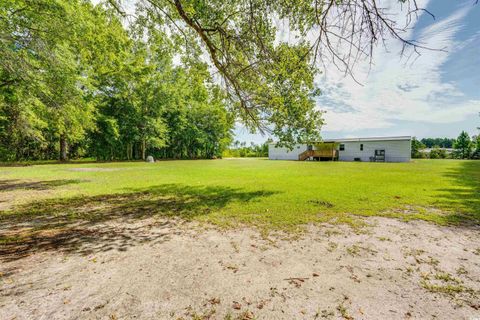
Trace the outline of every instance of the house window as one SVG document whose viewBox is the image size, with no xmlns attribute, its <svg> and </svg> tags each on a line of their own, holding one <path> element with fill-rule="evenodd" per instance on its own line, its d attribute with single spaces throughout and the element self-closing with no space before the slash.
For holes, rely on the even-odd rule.
<svg viewBox="0 0 480 320">
<path fill-rule="evenodd" d="M 345 145 L 344 144 L 340 144 L 339 149 L 340 151 L 344 151 L 345 149 Z"/>
<path fill-rule="evenodd" d="M 360 144 L 360 151 L 363 151 L 363 144 Z"/>
</svg>

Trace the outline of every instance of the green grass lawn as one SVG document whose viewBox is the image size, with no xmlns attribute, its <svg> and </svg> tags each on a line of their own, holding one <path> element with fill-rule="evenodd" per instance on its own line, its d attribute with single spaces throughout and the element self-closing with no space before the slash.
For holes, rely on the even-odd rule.
<svg viewBox="0 0 480 320">
<path fill-rule="evenodd" d="M 480 161 L 432 160 L 419 160 L 408 163 L 364 163 L 271 161 L 263 159 L 164 161 L 151 164 L 141 162 L 49 164 L 20 167 L 0 167 L 0 221 L 11 224 L 26 221 L 38 221 L 39 228 L 64 226 L 72 221 L 99 221 L 117 218 L 139 218 L 156 215 L 173 216 L 209 222 L 222 226 L 253 225 L 269 229 L 295 229 L 305 223 L 330 221 L 355 225 L 357 216 L 389 216 L 407 219 L 423 219 L 443 224 L 452 223 L 480 224 Z"/>
</svg>

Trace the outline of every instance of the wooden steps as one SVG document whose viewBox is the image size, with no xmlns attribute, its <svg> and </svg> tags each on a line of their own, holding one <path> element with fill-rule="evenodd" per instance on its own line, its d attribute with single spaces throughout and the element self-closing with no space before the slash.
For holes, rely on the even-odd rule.
<svg viewBox="0 0 480 320">
<path fill-rule="evenodd" d="M 313 157 L 314 158 L 324 158 L 334 160 L 337 158 L 337 150 L 333 149 L 331 150 L 307 150 L 299 154 L 298 159 L 300 161 L 304 161 L 309 158 Z"/>
</svg>

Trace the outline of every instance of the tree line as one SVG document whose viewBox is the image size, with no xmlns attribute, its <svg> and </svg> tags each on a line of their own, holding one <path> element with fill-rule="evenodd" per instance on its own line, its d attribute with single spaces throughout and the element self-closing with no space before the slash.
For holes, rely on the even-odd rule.
<svg viewBox="0 0 480 320">
<path fill-rule="evenodd" d="M 315 99 L 320 93 L 313 80 L 327 61 L 331 62 L 342 71 L 353 76 L 352 68 L 359 59 L 371 58 L 375 48 L 389 36 L 401 41 L 407 51 L 417 52 L 422 47 L 408 40 L 409 25 L 421 9 L 414 0 L 398 0 L 397 4 L 403 8 L 407 24 L 400 26 L 391 16 L 395 9 L 379 5 L 374 1 L 352 0 L 346 8 L 343 1 L 314 2 L 309 1 L 231 0 L 216 1 L 208 0 L 137 0 L 134 14 L 122 6 L 127 2 L 119 0 L 99 0 L 95 6 L 90 0 L 1 0 L 0 12 L 0 160 L 61 159 L 90 156 L 100 159 L 144 159 L 146 154 L 171 158 L 206 158 L 218 156 L 231 143 L 233 123 L 240 122 L 252 131 L 268 132 L 283 146 L 319 141 L 323 113 L 315 108 Z M 298 41 L 283 41 L 277 37 L 276 19 L 281 19 Z"/>
<path fill-rule="evenodd" d="M 231 142 L 235 116 L 228 110 L 225 93 L 212 77 L 207 64 L 199 62 L 200 49 L 190 52 L 188 56 L 179 54 L 177 38 L 169 37 L 166 30 L 151 22 L 146 11 L 138 9 L 136 19 L 126 27 L 114 9 L 101 5 L 94 6 L 88 1 L 72 0 L 38 1 L 15 0 L 0 8 L 0 161 L 60 159 L 92 157 L 102 160 L 145 159 L 146 155 L 162 158 L 210 158 L 219 156 Z"/>
<path fill-rule="evenodd" d="M 249 145 L 245 142 L 241 142 L 236 140 L 223 152 L 223 156 L 226 157 L 268 157 L 268 145 L 274 141 L 270 137 L 267 141 L 261 144 L 256 144 L 251 141 Z"/>
<path fill-rule="evenodd" d="M 480 134 L 471 136 L 465 131 L 462 131 L 456 139 L 444 138 L 425 138 L 418 141 L 415 137 L 412 139 L 411 152 L 412 158 L 419 158 L 442 159 L 450 158 L 457 159 L 480 159 Z M 429 148 L 429 153 L 423 150 Z"/>
<path fill-rule="evenodd" d="M 454 142 L 455 144 L 455 139 L 453 138 L 423 138 L 419 141 L 426 147 L 424 148 L 432 148 L 436 147 L 443 148 L 453 148 Z"/>
</svg>

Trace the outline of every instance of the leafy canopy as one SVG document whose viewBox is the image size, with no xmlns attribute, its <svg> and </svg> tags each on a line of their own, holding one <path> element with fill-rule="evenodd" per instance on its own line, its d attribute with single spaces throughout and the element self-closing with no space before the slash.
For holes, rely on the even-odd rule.
<svg viewBox="0 0 480 320">
<path fill-rule="evenodd" d="M 352 74 L 352 67 L 358 59 L 371 56 L 376 45 L 390 35 L 416 50 L 420 46 L 402 37 L 413 16 L 424 9 L 417 7 L 416 1 L 400 0 L 407 16 L 406 25 L 401 26 L 390 16 L 389 11 L 373 1 L 355 0 L 318 0 L 312 1 L 294 0 L 138 0 L 138 6 L 149 13 L 148 18 L 160 27 L 168 27 L 170 36 L 184 46 L 183 55 L 198 55 L 198 47 L 209 57 L 209 61 L 222 80 L 230 101 L 230 108 L 241 121 L 253 130 L 269 131 L 279 138 L 280 144 L 291 145 L 296 142 L 318 141 L 322 124 L 321 113 L 315 106 L 315 98 L 319 93 L 314 84 L 314 78 L 323 62 L 332 62 L 348 74 Z M 287 31 L 293 35 L 295 41 L 283 42 L 279 41 L 278 33 Z M 120 0 L 108 0 L 112 7 L 124 14 Z M 278 22 L 287 26 L 287 30 L 279 30 L 276 26 Z"/>
</svg>

